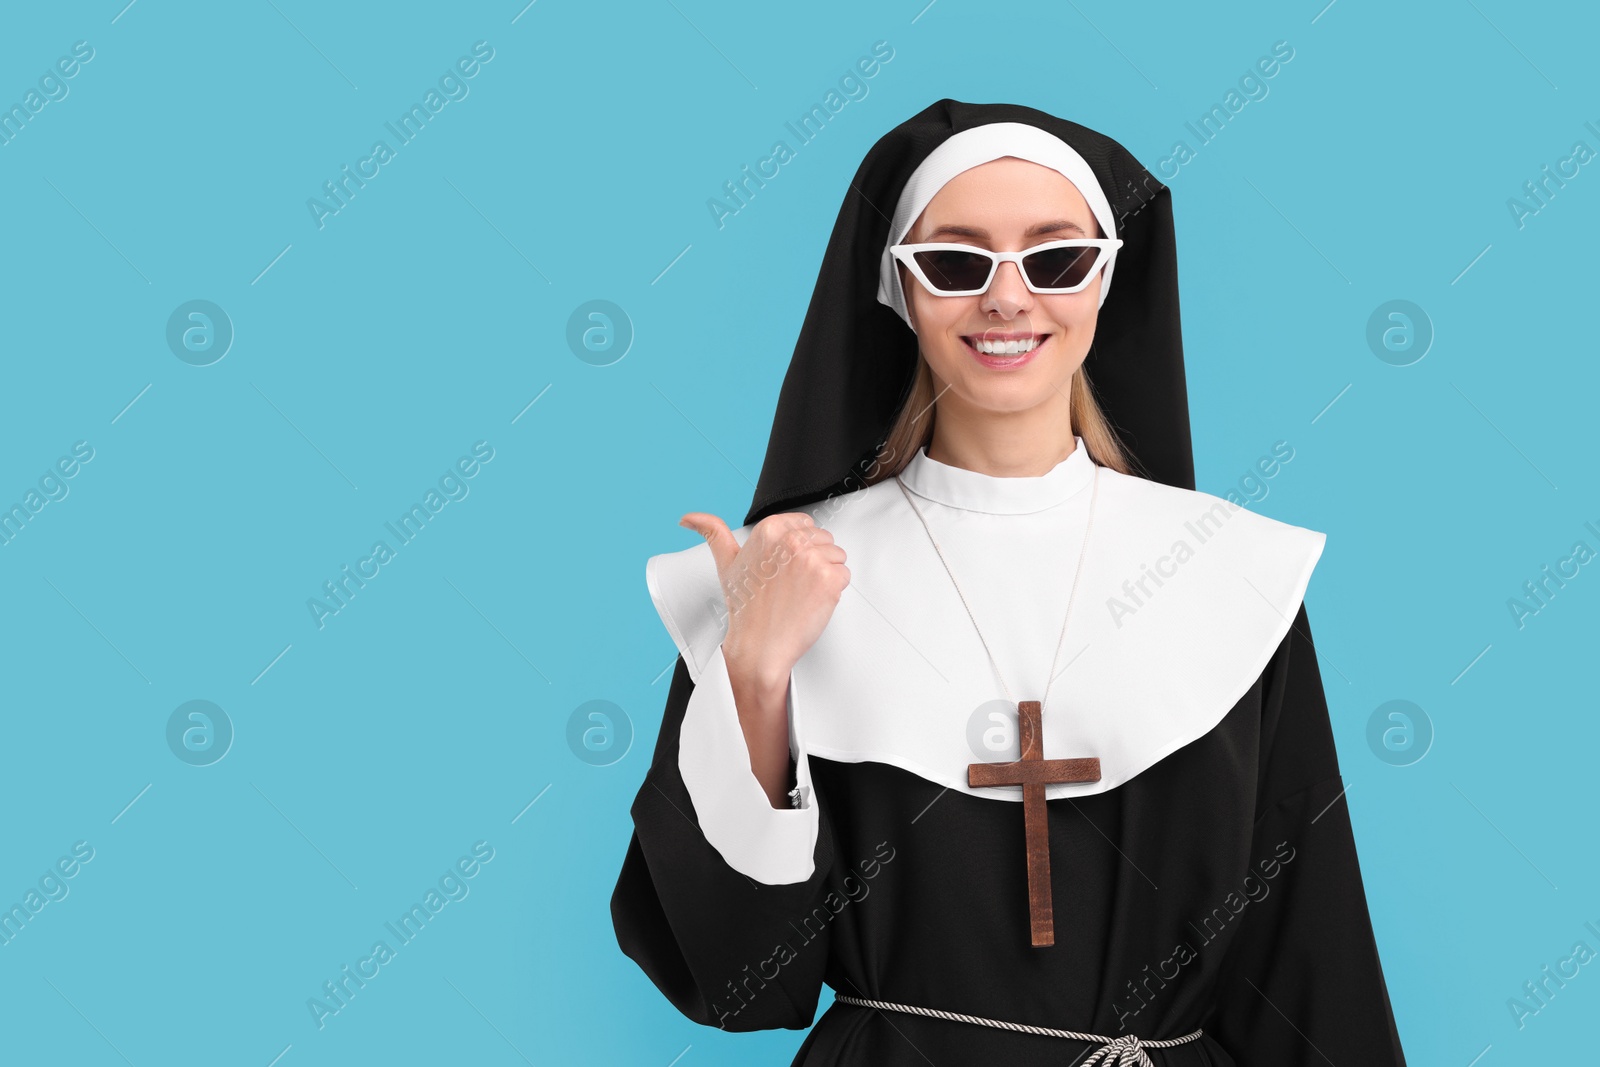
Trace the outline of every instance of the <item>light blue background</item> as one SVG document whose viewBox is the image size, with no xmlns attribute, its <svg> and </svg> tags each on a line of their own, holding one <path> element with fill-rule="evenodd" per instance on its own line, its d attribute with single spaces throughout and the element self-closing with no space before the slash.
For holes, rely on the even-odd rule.
<svg viewBox="0 0 1600 1067">
<path fill-rule="evenodd" d="M 1594 821 L 1597 568 L 1589 565 L 1519 630 L 1506 602 L 1596 526 L 1594 255 L 1600 170 L 1588 165 L 1519 229 L 1506 203 L 1600 125 L 1592 11 L 1487 0 L 1397 5 L 911 3 L 760 5 L 712 0 L 364 5 L 112 1 L 8 10 L 0 37 L 0 105 L 16 102 L 80 39 L 95 56 L 0 152 L 4 419 L 0 423 L 0 505 L 18 501 L 80 439 L 95 455 L 0 553 L 5 655 L 0 903 L 18 901 L 80 839 L 95 855 L 0 953 L 1 1060 L 82 1064 L 615 1063 L 668 1066 L 789 1062 L 801 1032 L 731 1035 L 688 1023 L 617 949 L 607 910 L 675 654 L 644 589 L 645 557 L 694 543 L 677 516 L 712 509 L 736 526 L 749 502 L 781 378 L 847 181 L 876 137 L 938 98 L 1026 103 L 1110 133 L 1154 169 L 1178 139 L 1197 149 L 1172 185 L 1199 488 L 1222 494 L 1280 439 L 1296 450 L 1256 509 L 1329 536 L 1308 596 L 1370 901 L 1399 1027 L 1412 1063 L 1496 1066 L 1592 1053 L 1600 966 L 1588 966 L 1519 1031 L 1506 1003 L 1600 924 Z M 468 888 L 320 1031 L 305 1006 L 478 840 L 495 849 Z M 881 39 L 895 55 L 811 144 L 720 230 L 705 205 Z M 495 458 L 321 630 L 305 605 L 481 439 Z M 321 230 L 305 206 L 480 39 L 495 58 Z M 173 709 L 194 698 L 220 704 L 238 732 L 225 759 L 202 769 L 179 762 L 163 733 Z M 181 363 L 165 345 L 167 317 L 192 298 L 220 304 L 237 330 L 230 353 L 209 368 Z M 1388 699 L 1414 700 L 1437 731 L 1422 761 L 1396 768 L 1367 746 L 1367 719 Z M 1437 334 L 1420 363 L 1390 366 L 1364 340 L 1372 311 L 1394 298 L 1420 304 Z M 595 367 L 567 347 L 568 316 L 595 298 L 623 307 L 637 335 L 621 361 Z M 565 741 L 569 715 L 593 698 L 620 705 L 637 734 L 612 766 L 582 763 Z M 1209 145 L 1187 129 L 1282 39 L 1295 54 Z"/>
</svg>

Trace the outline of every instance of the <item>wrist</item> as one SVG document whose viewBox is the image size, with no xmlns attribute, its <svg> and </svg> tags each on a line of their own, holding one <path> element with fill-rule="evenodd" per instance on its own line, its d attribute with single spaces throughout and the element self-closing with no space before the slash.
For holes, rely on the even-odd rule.
<svg viewBox="0 0 1600 1067">
<path fill-rule="evenodd" d="M 741 654 L 737 649 L 730 649 L 725 642 L 722 648 L 730 682 L 735 691 L 742 691 L 756 698 L 763 704 L 775 702 L 782 706 L 786 700 L 791 668 L 786 665 L 764 663 Z"/>
</svg>

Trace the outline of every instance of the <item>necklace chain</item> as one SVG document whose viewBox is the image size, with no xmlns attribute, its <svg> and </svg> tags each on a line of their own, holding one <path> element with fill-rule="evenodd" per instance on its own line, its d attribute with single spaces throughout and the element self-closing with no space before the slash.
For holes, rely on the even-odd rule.
<svg viewBox="0 0 1600 1067">
<path fill-rule="evenodd" d="M 919 520 L 952 582 L 969 616 L 994 670 L 996 676 L 1011 703 L 1018 703 L 1005 682 L 997 662 L 984 636 L 968 601 L 937 540 L 934 536 L 921 510 L 916 504 L 902 479 L 897 473 L 895 479 L 911 508 Z M 1056 666 L 1069 622 L 1094 517 L 1100 467 L 1095 464 L 1093 486 L 1088 520 L 1069 595 L 1066 611 L 1045 687 L 1040 702 L 1042 714 L 1050 687 L 1056 674 Z"/>
</svg>

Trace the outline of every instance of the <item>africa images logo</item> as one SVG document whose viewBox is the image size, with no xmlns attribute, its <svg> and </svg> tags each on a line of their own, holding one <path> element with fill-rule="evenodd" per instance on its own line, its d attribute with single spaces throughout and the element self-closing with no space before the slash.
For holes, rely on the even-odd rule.
<svg viewBox="0 0 1600 1067">
<path fill-rule="evenodd" d="M 327 1019 L 339 1015 L 361 991 L 398 957 L 400 949 L 412 943 L 449 904 L 465 900 L 471 891 L 470 883 L 495 856 L 495 850 L 487 840 L 479 840 L 472 845 L 470 855 L 463 855 L 437 879 L 436 886 L 429 886 L 418 901 L 396 919 L 383 923 L 389 936 L 374 941 L 368 954 L 356 960 L 354 967 L 344 964 L 335 978 L 324 982 L 321 994 L 307 998 L 306 1006 L 318 1031 L 325 1028 Z"/>
<path fill-rule="evenodd" d="M 338 615 L 398 554 L 398 548 L 412 543 L 448 503 L 466 499 L 470 492 L 469 482 L 495 457 L 495 450 L 487 440 L 481 440 L 472 445 L 472 456 L 462 456 L 438 479 L 437 488 L 429 487 L 421 500 L 394 520 L 383 524 L 395 541 L 394 546 L 381 539 L 374 542 L 368 554 L 357 561 L 353 572 L 349 563 L 343 565 L 338 579 L 325 581 L 323 587 L 324 598 L 313 596 L 305 601 L 311 618 L 319 631 L 325 628 L 327 618 Z"/>
<path fill-rule="evenodd" d="M 380 174 L 383 167 L 396 158 L 398 148 L 409 144 L 422 132 L 433 117 L 443 111 L 448 103 L 464 101 L 470 93 L 469 82 L 495 57 L 495 50 L 485 41 L 481 40 L 472 45 L 472 57 L 462 56 L 437 79 L 437 88 L 429 87 L 420 102 L 415 102 L 395 120 L 384 124 L 394 139 L 394 145 L 383 139 L 375 141 L 367 155 L 358 160 L 353 171 L 349 163 L 342 165 L 339 178 L 324 183 L 323 192 L 326 199 L 308 198 L 306 205 L 318 230 L 324 230 L 327 218 L 338 215 L 367 183 Z"/>
</svg>

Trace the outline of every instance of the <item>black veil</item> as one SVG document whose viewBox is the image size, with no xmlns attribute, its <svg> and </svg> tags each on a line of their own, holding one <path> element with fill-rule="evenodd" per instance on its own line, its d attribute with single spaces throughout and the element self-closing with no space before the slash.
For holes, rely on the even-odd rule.
<svg viewBox="0 0 1600 1067">
<path fill-rule="evenodd" d="M 1138 463 L 1151 479 L 1188 490 L 1195 486 L 1181 336 L 1171 192 L 1119 143 L 1081 125 L 1017 104 L 969 104 L 944 98 L 889 131 L 867 152 L 844 198 L 781 390 L 761 474 L 744 524 L 861 487 L 912 387 L 917 361 L 917 338 L 893 310 L 877 300 L 880 259 L 902 189 L 922 160 L 954 133 L 992 122 L 1019 122 L 1036 126 L 1066 142 L 1088 161 L 1109 201 L 1123 246 L 1118 254 L 1114 282 L 1098 315 L 1095 340 L 1084 365 L 1102 410 Z"/>
</svg>

